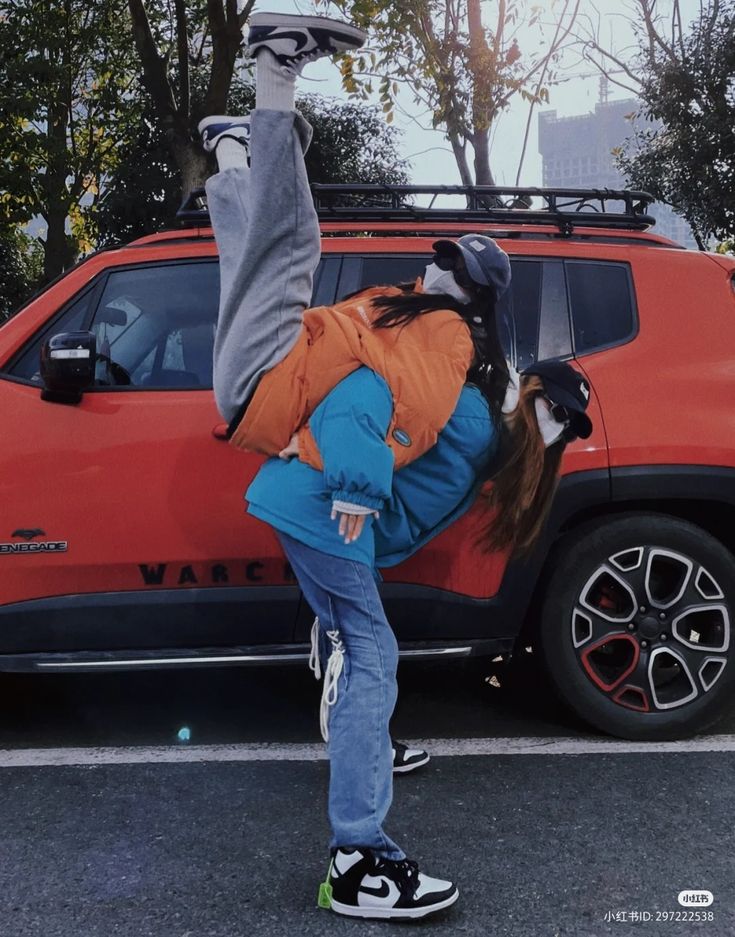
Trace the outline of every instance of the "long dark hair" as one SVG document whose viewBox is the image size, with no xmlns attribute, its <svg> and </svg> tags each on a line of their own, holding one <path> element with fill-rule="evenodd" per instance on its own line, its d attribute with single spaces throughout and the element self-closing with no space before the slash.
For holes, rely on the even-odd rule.
<svg viewBox="0 0 735 937">
<path fill-rule="evenodd" d="M 475 544 L 490 551 L 509 551 L 509 557 L 520 558 L 529 555 L 542 531 L 549 513 L 558 482 L 562 457 L 567 444 L 562 437 L 546 448 L 539 429 L 535 409 L 536 398 L 544 394 L 544 386 L 539 376 L 520 377 L 519 401 L 515 409 L 507 415 L 501 438 L 501 446 L 498 458 L 493 461 L 492 486 L 481 490 L 481 498 L 491 518 L 481 532 Z"/>
<path fill-rule="evenodd" d="M 563 439 L 545 448 L 535 413 L 535 398 L 544 393 L 543 383 L 537 376 L 521 377 L 518 404 L 512 413 L 503 415 L 501 410 L 510 378 L 507 362 L 498 336 L 495 294 L 490 288 L 473 290 L 471 303 L 463 304 L 448 294 L 431 294 L 416 292 L 412 283 L 399 285 L 402 293 L 374 298 L 373 305 L 384 310 L 373 322 L 373 328 L 388 328 L 407 324 L 417 317 L 439 310 L 452 310 L 462 317 L 469 327 L 476 353 L 466 379 L 478 387 L 488 402 L 492 419 L 500 438 L 499 451 L 487 464 L 477 480 L 482 484 L 481 499 L 491 518 L 482 530 L 477 543 L 488 552 L 508 550 L 509 558 L 527 555 L 537 541 L 549 512 L 558 481 L 561 461 L 565 446 Z"/>
<path fill-rule="evenodd" d="M 377 297 L 373 301 L 374 306 L 385 309 L 373 322 L 373 328 L 384 328 L 404 325 L 419 316 L 440 310 L 452 310 L 462 317 L 468 325 L 475 349 L 475 359 L 467 374 L 467 381 L 477 385 L 487 400 L 495 423 L 500 422 L 500 413 L 509 378 L 507 363 L 498 336 L 496 321 L 496 304 L 494 294 L 491 290 L 475 290 L 471 303 L 463 304 L 448 294 L 434 294 L 415 292 L 413 284 L 399 284 L 402 294 Z M 481 319 L 479 323 L 474 322 L 474 318 Z"/>
</svg>

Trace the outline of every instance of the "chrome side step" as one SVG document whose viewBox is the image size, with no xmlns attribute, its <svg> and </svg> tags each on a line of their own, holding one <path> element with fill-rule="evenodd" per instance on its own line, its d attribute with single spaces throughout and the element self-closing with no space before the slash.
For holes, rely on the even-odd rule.
<svg viewBox="0 0 735 937">
<path fill-rule="evenodd" d="M 127 659 L 71 661 L 57 662 L 40 661 L 35 664 L 35 669 L 44 671 L 105 669 L 112 670 L 155 668 L 178 666 L 211 665 L 237 664 L 241 665 L 255 663 L 261 664 L 297 662 L 309 659 L 309 654 L 289 655 L 235 655 L 180 657 L 132 658 Z"/>
<path fill-rule="evenodd" d="M 270 665 L 304 664 L 310 658 L 310 645 L 299 644 L 286 647 L 280 646 L 185 649 L 162 649 L 147 651 L 125 651 L 0 655 L 0 672 L 78 672 L 142 670 L 186 667 Z M 406 660 L 453 659 L 503 652 L 501 647 L 511 643 L 508 639 L 488 639 L 466 643 L 446 644 L 417 643 L 412 646 L 399 648 L 399 657 Z"/>
</svg>

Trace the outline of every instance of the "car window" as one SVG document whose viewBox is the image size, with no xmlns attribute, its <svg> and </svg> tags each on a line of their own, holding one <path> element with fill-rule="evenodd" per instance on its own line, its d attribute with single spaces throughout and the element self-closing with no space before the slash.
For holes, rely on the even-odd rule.
<svg viewBox="0 0 735 937">
<path fill-rule="evenodd" d="M 112 271 L 108 277 L 90 327 L 97 337 L 98 364 L 96 378 L 99 386 L 124 384 L 142 387 L 212 388 L 212 356 L 219 297 L 219 270 L 216 262 L 180 262 L 166 265 L 149 265 Z"/>
<path fill-rule="evenodd" d="M 377 254 L 363 256 L 352 254 L 344 255 L 336 299 L 338 301 L 359 290 L 381 285 L 396 285 L 403 282 L 411 282 L 424 273 L 426 267 L 431 261 L 431 255 L 424 254 L 376 255 Z"/>
<path fill-rule="evenodd" d="M 323 255 L 314 276 L 314 285 L 312 299 L 312 306 L 328 305 L 334 302 L 342 263 L 342 255 Z"/>
<path fill-rule="evenodd" d="M 65 308 L 37 333 L 9 369 L 11 376 L 41 383 L 39 367 L 41 345 L 50 335 L 87 328 L 94 332 L 97 340 L 96 387 L 134 386 L 149 387 L 211 388 L 213 345 L 219 298 L 219 270 L 217 261 L 191 261 L 166 264 L 146 264 L 139 267 L 114 269 L 107 275 L 100 296 L 98 288 L 91 288 Z M 90 320 L 91 297 L 99 297 Z"/>
<path fill-rule="evenodd" d="M 563 262 L 557 259 L 512 258 L 512 287 L 500 300 L 496 313 L 499 336 L 506 357 L 520 370 L 538 360 L 570 356 L 572 349 Z M 360 289 L 375 285 L 410 282 L 423 273 L 431 258 L 431 254 L 413 255 L 346 255 L 343 261 L 337 297 L 341 298 Z"/>
<path fill-rule="evenodd" d="M 500 300 L 496 314 L 501 343 L 507 356 L 519 371 L 537 361 L 570 356 L 572 348 L 563 264 L 559 259 L 511 259 L 512 277 L 511 288 Z"/>
<path fill-rule="evenodd" d="M 30 344 L 25 347 L 19 356 L 12 361 L 7 369 L 8 375 L 41 384 L 40 365 L 40 351 L 42 343 L 49 337 L 62 332 L 77 331 L 84 328 L 84 323 L 89 311 L 91 301 L 94 291 L 90 288 L 66 306 L 36 334 Z"/>
<path fill-rule="evenodd" d="M 574 340 L 574 354 L 582 354 L 628 341 L 635 334 L 636 324 L 631 276 L 627 264 L 584 261 L 565 261 Z"/>
<path fill-rule="evenodd" d="M 95 382 L 98 387 L 120 386 L 121 377 L 126 386 L 212 388 L 213 345 L 219 299 L 219 266 L 216 259 L 211 261 L 181 262 L 163 265 L 147 265 L 110 271 L 99 297 L 99 280 L 62 309 L 44 326 L 12 361 L 6 372 L 14 377 L 40 384 L 40 351 L 44 340 L 57 333 L 90 329 L 96 334 L 98 357 Z M 313 303 L 326 304 L 334 301 L 342 258 L 338 256 L 324 259 L 315 273 Z M 92 302 L 98 297 L 94 310 L 92 316 Z"/>
<path fill-rule="evenodd" d="M 414 282 L 419 275 L 423 275 L 426 267 L 431 261 L 431 256 L 400 255 L 398 256 L 386 257 L 370 256 L 363 258 L 360 288 L 367 288 L 371 286 L 390 285 L 407 282 Z"/>
</svg>

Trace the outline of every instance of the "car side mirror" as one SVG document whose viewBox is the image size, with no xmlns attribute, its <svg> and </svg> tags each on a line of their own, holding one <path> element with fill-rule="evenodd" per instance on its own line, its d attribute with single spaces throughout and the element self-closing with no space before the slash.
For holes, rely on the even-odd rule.
<svg viewBox="0 0 735 937">
<path fill-rule="evenodd" d="M 91 331 L 77 331 L 56 334 L 43 343 L 40 356 L 40 372 L 44 386 L 41 392 L 41 399 L 49 401 L 71 404 L 79 404 L 84 390 L 94 385 L 96 354 L 96 335 Z"/>
</svg>

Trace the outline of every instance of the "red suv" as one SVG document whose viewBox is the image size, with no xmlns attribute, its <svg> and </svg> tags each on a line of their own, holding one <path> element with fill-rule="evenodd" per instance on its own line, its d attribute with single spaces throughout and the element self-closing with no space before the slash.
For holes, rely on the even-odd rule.
<svg viewBox="0 0 735 937">
<path fill-rule="evenodd" d="M 504 190 L 395 189 L 389 196 L 362 188 L 314 187 L 323 225 L 323 255 L 315 285 L 314 304 L 329 304 L 363 286 L 409 280 L 424 270 L 434 239 L 478 230 L 496 238 L 513 260 L 513 287 L 501 310 L 506 352 L 518 367 L 547 358 L 572 360 L 591 382 L 594 434 L 568 447 L 550 521 L 532 558 L 507 566 L 504 556 L 481 554 L 472 544 L 473 510 L 399 566 L 383 571 L 382 594 L 403 655 L 433 657 L 510 654 L 520 641 L 541 652 L 556 691 L 582 718 L 610 734 L 635 739 L 676 738 L 706 728 L 720 715 L 735 683 L 731 629 L 735 597 L 735 260 L 689 251 L 649 231 L 648 197 L 640 193 Z M 312 616 L 270 528 L 244 512 L 243 493 L 263 458 L 230 447 L 212 394 L 212 348 L 218 304 L 217 250 L 203 210 L 189 205 L 181 214 L 190 225 L 95 254 L 65 275 L 0 328 L 0 406 L 4 427 L 0 466 L 4 530 L 0 531 L 0 670 L 71 671 L 306 660 Z M 437 207 L 437 194 L 461 193 L 469 208 Z M 429 208 L 416 205 L 426 193 L 433 197 Z M 530 196 L 542 206 L 526 208 Z"/>
</svg>

